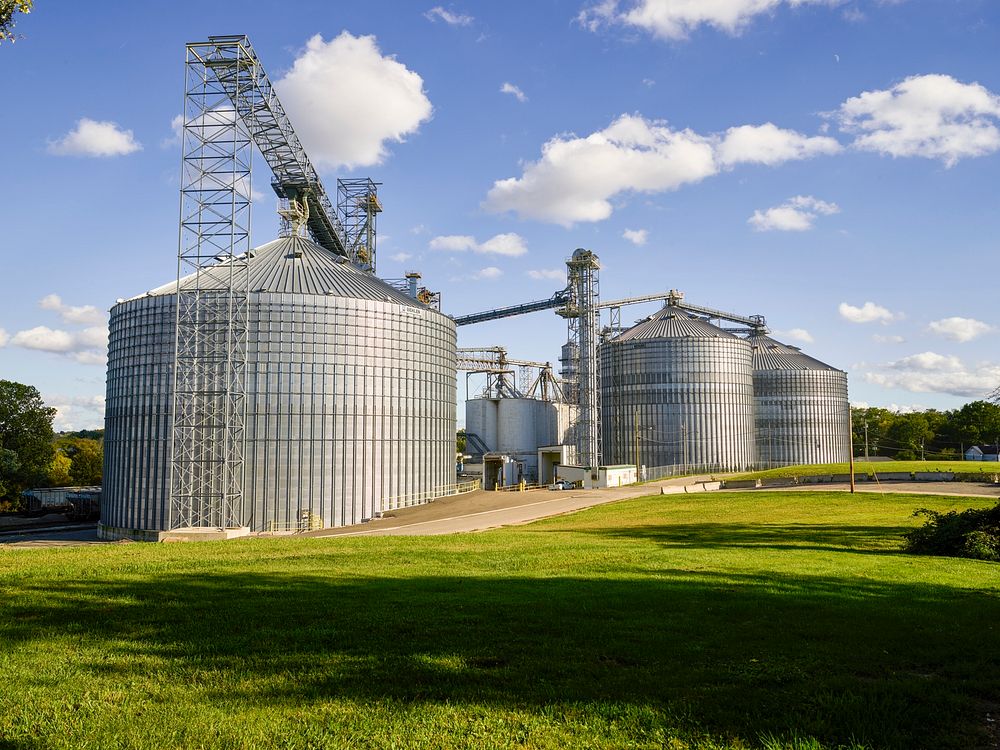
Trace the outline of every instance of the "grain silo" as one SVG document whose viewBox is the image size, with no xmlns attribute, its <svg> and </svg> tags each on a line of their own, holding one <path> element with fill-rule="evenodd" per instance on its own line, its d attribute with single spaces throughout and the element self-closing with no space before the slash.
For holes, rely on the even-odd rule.
<svg viewBox="0 0 1000 750">
<path fill-rule="evenodd" d="M 358 523 L 421 492 L 430 495 L 454 482 L 456 391 L 456 331 L 452 320 L 306 239 L 297 236 L 279 239 L 253 250 L 251 262 L 245 472 L 242 521 L 252 532 L 293 527 L 306 517 L 327 527 Z M 176 317 L 176 281 L 118 304 L 110 312 L 102 529 L 104 535 L 152 538 L 169 528 L 172 371 Z M 203 273 L 226 273 L 225 262 Z"/>
<path fill-rule="evenodd" d="M 753 350 L 753 369 L 757 449 L 760 462 L 763 466 L 847 462 L 850 456 L 849 400 L 846 373 L 804 354 L 798 348 L 781 343 L 763 334 L 752 334 L 749 339 Z"/>
<path fill-rule="evenodd" d="M 743 470 L 755 464 L 753 383 L 750 344 L 671 303 L 663 309 L 600 347 L 603 446 L 606 465 L 639 463 L 648 467 L 677 466 Z"/>
<path fill-rule="evenodd" d="M 520 465 L 517 474 L 529 482 L 548 481 L 550 477 L 541 477 L 539 470 L 539 449 L 563 444 L 568 441 L 570 425 L 577 406 L 566 403 L 535 398 L 517 397 L 479 397 L 466 400 L 466 431 L 477 436 L 490 453 L 507 455 Z M 486 487 L 493 486 L 487 481 Z"/>
</svg>

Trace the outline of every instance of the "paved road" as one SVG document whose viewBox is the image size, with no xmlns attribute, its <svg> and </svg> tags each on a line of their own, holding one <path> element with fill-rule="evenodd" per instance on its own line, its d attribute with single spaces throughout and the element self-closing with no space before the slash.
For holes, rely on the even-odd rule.
<svg viewBox="0 0 1000 750">
<path fill-rule="evenodd" d="M 625 487 L 602 490 L 550 491 L 543 489 L 524 492 L 476 492 L 465 495 L 440 499 L 432 503 L 398 510 L 362 525 L 304 533 L 300 536 L 317 537 L 342 536 L 433 535 L 479 531 L 510 525 L 518 525 L 615 501 L 658 493 L 661 485 L 683 485 L 705 480 L 709 477 L 686 477 L 660 481 L 637 487 Z M 968 483 L 935 483 L 894 482 L 882 484 L 858 483 L 858 492 L 884 492 L 996 498 L 1000 496 L 1000 486 Z M 97 539 L 95 527 L 77 528 L 49 529 L 0 535 L 0 548 L 30 548 L 104 543 Z M 818 484 L 766 489 L 781 491 L 825 491 L 848 492 L 847 484 Z"/>
<path fill-rule="evenodd" d="M 311 533 L 310 536 L 337 536 L 434 535 L 478 531 L 505 526 L 522 524 L 537 520 L 623 499 L 658 493 L 659 487 L 619 488 L 596 491 L 561 491 L 533 490 L 522 493 L 474 493 L 487 498 L 468 498 L 467 502 L 451 504 L 446 517 L 427 518 L 434 513 L 402 513 L 369 522 L 360 527 L 356 526 Z M 500 499 L 502 507 L 483 510 L 472 510 L 498 494 L 507 495 Z"/>
<path fill-rule="evenodd" d="M 26 529 L 17 533 L 3 534 L 0 538 L 0 549 L 8 549 L 50 547 L 75 546 L 107 543 L 98 539 L 96 525 L 84 527 L 77 526 L 32 530 Z"/>
</svg>

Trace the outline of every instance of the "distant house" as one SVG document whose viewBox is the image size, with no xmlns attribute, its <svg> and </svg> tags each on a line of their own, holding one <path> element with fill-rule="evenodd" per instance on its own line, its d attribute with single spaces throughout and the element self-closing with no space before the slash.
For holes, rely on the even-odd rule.
<svg viewBox="0 0 1000 750">
<path fill-rule="evenodd" d="M 974 445 L 967 449 L 964 454 L 965 460 L 974 461 L 998 461 L 998 454 L 1000 454 L 1000 450 L 997 445 Z"/>
</svg>

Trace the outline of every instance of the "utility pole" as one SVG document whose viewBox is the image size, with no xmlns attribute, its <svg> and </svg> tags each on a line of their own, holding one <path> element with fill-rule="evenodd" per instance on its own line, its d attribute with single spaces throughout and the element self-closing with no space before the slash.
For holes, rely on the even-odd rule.
<svg viewBox="0 0 1000 750">
<path fill-rule="evenodd" d="M 868 430 L 868 424 L 866 418 L 864 422 L 865 446 L 865 459 L 866 463 L 870 461 L 869 453 Z"/>
<path fill-rule="evenodd" d="M 853 424 L 852 422 L 853 416 L 849 408 L 848 414 L 849 416 L 849 428 L 848 433 L 850 437 L 850 457 L 849 462 L 850 484 L 850 490 L 851 494 L 855 494 L 855 474 L 854 457 L 853 434 Z"/>
<path fill-rule="evenodd" d="M 634 452 L 634 459 L 637 484 L 640 480 L 639 434 L 638 408 L 636 407 L 633 412 Z"/>
</svg>

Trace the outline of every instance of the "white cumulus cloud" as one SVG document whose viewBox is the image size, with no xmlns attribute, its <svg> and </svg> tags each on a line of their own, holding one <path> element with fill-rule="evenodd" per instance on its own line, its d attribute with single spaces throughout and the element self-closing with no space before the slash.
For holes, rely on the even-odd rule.
<svg viewBox="0 0 1000 750">
<path fill-rule="evenodd" d="M 905 343 L 905 337 L 898 335 L 887 335 L 873 334 L 871 338 L 875 343 L 886 344 L 898 344 Z"/>
<path fill-rule="evenodd" d="M 962 343 L 971 341 L 993 330 L 992 326 L 984 322 L 974 319 L 955 316 L 934 321 L 929 324 L 928 328 L 932 332 Z"/>
<path fill-rule="evenodd" d="M 633 244 L 637 246 L 645 245 L 648 239 L 648 230 L 644 229 L 634 230 L 626 228 L 622 233 L 622 237 Z"/>
<path fill-rule="evenodd" d="M 107 316 L 93 305 L 73 306 L 64 304 L 59 296 L 55 294 L 50 294 L 39 300 L 39 307 L 56 312 L 64 322 L 80 324 L 96 324 L 103 323 Z"/>
<path fill-rule="evenodd" d="M 884 324 L 903 318 L 901 314 L 894 314 L 886 308 L 868 300 L 860 308 L 845 302 L 840 303 L 838 310 L 841 317 L 853 323 L 859 323 L 880 322 Z"/>
<path fill-rule="evenodd" d="M 910 77 L 889 89 L 865 92 L 844 102 L 834 116 L 838 119 L 842 130 L 855 135 L 853 147 L 896 157 L 918 156 L 940 160 L 950 167 L 963 158 L 982 156 L 1000 150 L 1000 130 L 997 125 L 1000 114 L 1000 97 L 977 83 L 963 83 L 947 75 L 931 74 Z"/>
<path fill-rule="evenodd" d="M 183 135 L 184 119 L 183 114 L 178 114 L 171 119 L 170 126 L 173 135 L 160 141 L 160 148 L 167 148 L 181 144 Z"/>
<path fill-rule="evenodd" d="M 491 266 L 482 269 L 473 275 L 473 279 L 486 279 L 486 280 L 498 278 L 503 275 L 503 271 L 497 267 Z"/>
<path fill-rule="evenodd" d="M 835 154 L 843 149 L 840 143 L 829 136 L 807 136 L 795 131 L 780 128 L 772 123 L 766 123 L 762 125 L 745 125 L 728 129 L 718 147 L 718 159 L 723 166 L 730 167 L 742 163 L 755 163 L 772 166 L 792 160 L 808 159 L 815 156 Z"/>
<path fill-rule="evenodd" d="M 928 351 L 890 362 L 863 375 L 867 382 L 889 388 L 897 388 L 920 393 L 928 392 L 941 393 L 968 398 L 982 398 L 984 393 L 991 391 L 1000 381 L 1000 365 L 984 362 L 973 365 L 967 364 L 957 357 Z"/>
<path fill-rule="evenodd" d="M 822 153 L 831 153 L 836 142 L 826 138 L 810 138 L 771 125 L 751 126 L 738 134 L 702 135 L 689 129 L 675 130 L 662 121 L 652 121 L 637 114 L 621 116 L 604 129 L 583 137 L 572 134 L 557 135 L 543 145 L 540 159 L 523 164 L 521 176 L 495 181 L 484 202 L 484 208 L 494 212 L 514 211 L 521 217 L 570 226 L 578 222 L 595 222 L 608 218 L 613 210 L 611 199 L 623 193 L 659 193 L 700 181 L 736 164 L 751 162 L 774 165 L 786 160 L 807 158 Z M 765 131 L 764 146 L 753 135 Z M 793 144 L 783 147 L 774 144 L 783 140 Z"/>
<path fill-rule="evenodd" d="M 566 270 L 557 268 L 555 269 L 545 269 L 529 270 L 525 273 L 531 278 L 537 280 L 545 280 L 564 281 L 566 277 Z"/>
<path fill-rule="evenodd" d="M 470 251 L 481 254 L 490 254 L 515 257 L 527 254 L 527 247 L 523 238 L 515 233 L 503 233 L 495 236 L 481 243 L 471 236 L 465 235 L 446 235 L 433 237 L 429 243 L 429 247 L 433 250 L 456 252 Z"/>
<path fill-rule="evenodd" d="M 775 335 L 786 340 L 796 341 L 804 343 L 813 343 L 814 339 L 808 330 L 801 328 L 794 328 L 784 331 L 775 331 Z"/>
<path fill-rule="evenodd" d="M 840 208 L 836 204 L 822 201 L 810 196 L 795 196 L 781 205 L 764 210 L 756 210 L 753 215 L 748 219 L 748 223 L 757 231 L 805 231 L 813 228 L 815 219 L 820 215 L 831 215 L 839 212 Z"/>
<path fill-rule="evenodd" d="M 47 151 L 51 154 L 61 156 L 110 157 L 130 154 L 142 149 L 141 145 L 134 137 L 132 130 L 125 130 L 112 121 L 97 121 L 87 118 L 80 118 L 73 129 L 57 140 L 49 142 Z"/>
<path fill-rule="evenodd" d="M 73 334 L 63 330 L 51 329 L 45 326 L 38 326 L 15 333 L 11 340 L 11 345 L 23 348 L 56 353 L 66 353 L 72 351 L 76 344 Z"/>
<path fill-rule="evenodd" d="M 439 20 L 453 26 L 467 26 L 472 24 L 474 20 L 473 16 L 450 11 L 440 6 L 435 6 L 423 14 L 430 21 L 435 22 Z"/>
<path fill-rule="evenodd" d="M 404 252 L 400 252 L 390 256 L 390 259 L 396 262 L 402 263 L 412 258 L 412 254 Z"/>
<path fill-rule="evenodd" d="M 10 336 L 8 332 L 4 329 L 0 327 L 0 348 L 5 347 L 10 340 Z"/>
<path fill-rule="evenodd" d="M 757 16 L 775 11 L 784 6 L 793 8 L 809 5 L 838 6 L 845 0 L 633 0 L 629 3 L 618 0 L 604 0 L 583 9 L 577 17 L 579 23 L 593 32 L 604 26 L 614 24 L 640 29 L 660 38 L 672 40 L 686 39 L 691 32 L 703 25 L 710 26 L 731 35 L 737 35 Z"/>
<path fill-rule="evenodd" d="M 401 142 L 432 115 L 432 106 L 423 89 L 423 78 L 392 56 L 382 54 L 374 36 L 356 36 L 344 31 L 328 43 L 318 34 L 312 37 L 287 74 L 274 84 L 306 150 L 318 166 L 331 168 L 379 165 L 388 155 L 387 142 Z"/>
<path fill-rule="evenodd" d="M 98 429 L 104 427 L 105 396 L 101 395 L 83 396 L 72 396 L 44 394 L 43 399 L 46 405 L 56 409 L 56 414 L 53 420 L 53 428 L 57 431 L 74 431 L 84 429 Z"/>
<path fill-rule="evenodd" d="M 686 183 L 697 182 L 717 172 L 713 148 L 708 139 L 689 130 L 676 131 L 638 116 L 624 115 L 603 130 L 582 138 L 572 135 L 555 137 L 543 145 L 541 158 L 524 166 L 522 176 L 495 181 L 485 201 L 485 208 L 495 212 L 514 211 L 523 217 L 568 225 L 582 221 L 598 221 L 608 218 L 613 210 L 609 199 L 623 191 L 658 192 L 677 188 Z"/>
<path fill-rule="evenodd" d="M 91 326 L 78 331 L 68 331 L 41 326 L 31 328 L 16 332 L 9 340 L 9 345 L 31 350 L 47 352 L 68 357 L 82 364 L 101 365 L 105 363 L 108 337 L 108 330 L 106 326 Z"/>
<path fill-rule="evenodd" d="M 515 97 L 521 103 L 527 102 L 528 98 L 518 86 L 508 82 L 504 82 L 500 89 L 500 93 L 509 94 Z"/>
</svg>

